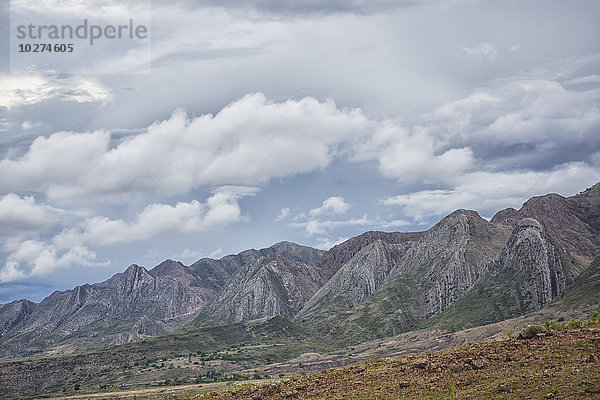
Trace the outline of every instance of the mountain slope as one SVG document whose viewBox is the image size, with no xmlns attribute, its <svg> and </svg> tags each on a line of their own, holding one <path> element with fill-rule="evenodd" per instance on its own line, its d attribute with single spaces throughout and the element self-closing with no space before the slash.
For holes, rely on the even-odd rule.
<svg viewBox="0 0 600 400">
<path fill-rule="evenodd" d="M 319 269 L 308 264 L 284 259 L 282 255 L 276 254 L 270 257 L 261 257 L 241 268 L 233 275 L 226 288 L 205 307 L 201 311 L 198 317 L 194 320 L 193 325 L 198 326 L 236 322 L 277 315 L 292 319 L 326 280 Z"/>
<path fill-rule="evenodd" d="M 208 258 L 204 258 L 194 263 L 188 267 L 189 272 L 205 287 L 218 291 L 222 289 L 227 285 L 229 280 L 236 271 L 243 266 L 253 262 L 259 258 L 264 256 L 269 257 L 279 254 L 286 260 L 300 262 L 312 265 L 318 262 L 324 251 L 305 246 L 303 246 L 290 242 L 283 241 L 275 244 L 267 248 L 257 250 L 253 249 L 246 250 L 236 255 L 229 255 L 217 260 Z"/>
<path fill-rule="evenodd" d="M 600 183 L 598 183 L 579 194 L 578 195 L 572 196 L 565 200 L 574 207 L 574 212 L 578 218 L 589 226 L 596 234 L 600 234 Z"/>
<path fill-rule="evenodd" d="M 0 306 L 0 355 L 8 355 L 50 350 L 62 352 L 113 344 L 120 344 L 141 339 L 145 336 L 155 336 L 181 328 L 199 310 L 210 300 L 227 287 L 232 276 L 245 266 L 265 256 L 315 263 L 322 255 L 323 251 L 287 242 L 281 242 L 265 249 L 249 250 L 217 260 L 203 259 L 188 267 L 177 261 L 166 260 L 149 271 L 142 267 L 135 265 L 103 282 L 91 285 L 86 284 L 64 292 L 56 292 L 38 304 L 23 300 Z M 278 314 L 280 310 L 274 310 L 270 315 Z M 319 286 L 324 282 L 319 275 Z M 317 290 L 312 287 L 310 294 Z"/>
<path fill-rule="evenodd" d="M 17 300 L 10 303 L 0 305 L 0 339 L 7 332 L 20 323 L 32 313 L 34 312 L 37 306 L 35 303 L 27 300 Z"/>
<path fill-rule="evenodd" d="M 599 224 L 600 206 L 599 184 L 577 195 L 568 198 L 555 194 L 534 197 L 525 202 L 519 210 L 509 208 L 498 212 L 490 221 L 502 227 L 511 232 L 517 225 L 519 221 L 525 218 L 533 218 L 539 221 L 547 231 L 548 235 L 559 241 L 563 248 L 575 256 L 582 257 L 588 264 L 595 257 L 600 249 Z"/>
<path fill-rule="evenodd" d="M 357 254 L 360 250 L 377 240 L 391 244 L 396 244 L 406 241 L 408 237 L 416 237 L 421 233 L 407 233 L 391 232 L 369 231 L 349 239 L 333 247 L 325 253 L 315 265 L 322 270 L 326 278 L 331 278 L 340 268 Z"/>
<path fill-rule="evenodd" d="M 436 326 L 454 330 L 495 322 L 536 311 L 564 294 L 569 286 L 585 268 L 578 260 L 563 249 L 558 241 L 551 238 L 538 221 L 527 217 L 519 222 L 498 259 L 492 265 L 489 271 L 465 297 L 454 304 L 438 316 L 427 322 L 426 326 Z"/>
<path fill-rule="evenodd" d="M 401 256 L 413 243 L 413 238 L 419 235 L 406 235 L 404 242 L 398 243 L 396 239 L 391 243 L 378 239 L 363 247 L 347 261 L 327 283 L 314 295 L 297 316 L 297 320 L 306 323 L 309 319 L 321 318 L 326 315 L 352 308 L 374 293 L 387 278 L 389 273 L 397 264 Z"/>
<path fill-rule="evenodd" d="M 125 272 L 117 274 L 105 282 L 91 285 L 86 284 L 64 292 L 57 292 L 45 299 L 28 315 L 10 329 L 0 341 L 3 355 L 20 352 L 39 351 L 59 344 L 77 332 L 89 340 L 107 344 L 119 333 L 128 332 L 144 335 L 156 335 L 177 328 L 188 318 L 190 314 L 205 303 L 206 299 L 174 278 L 170 277 L 155 277 L 142 267 L 133 264 Z"/>
<path fill-rule="evenodd" d="M 406 241 L 405 248 L 397 245 L 385 249 L 395 256 L 377 256 L 385 254 L 381 245 L 368 247 L 356 255 L 361 261 L 349 261 L 331 280 L 345 281 L 337 274 L 352 276 L 346 267 L 351 270 L 357 267 L 364 270 L 368 266 L 373 272 L 378 270 L 376 265 L 367 266 L 369 261 L 383 264 L 387 273 L 383 282 L 372 294 L 353 307 L 351 302 L 346 304 L 346 310 L 332 315 L 330 306 L 325 305 L 319 310 L 311 310 L 309 322 L 318 332 L 345 340 L 358 341 L 370 338 L 392 335 L 409 329 L 418 323 L 438 313 L 463 296 L 487 270 L 489 265 L 505 244 L 507 236 L 504 231 L 479 216 L 475 211 L 458 210 L 442 220 L 429 230 Z M 368 256 L 365 251 L 372 251 Z"/>
</svg>

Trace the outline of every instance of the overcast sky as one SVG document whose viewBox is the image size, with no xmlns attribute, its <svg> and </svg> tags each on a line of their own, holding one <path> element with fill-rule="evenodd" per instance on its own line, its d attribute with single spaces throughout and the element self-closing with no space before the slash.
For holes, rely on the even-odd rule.
<svg viewBox="0 0 600 400">
<path fill-rule="evenodd" d="M 457 208 L 474 209 L 487 219 L 504 207 L 518 207 L 531 196 L 554 192 L 567 196 L 575 194 L 600 181 L 600 3 L 596 1 L 507 1 L 277 0 L 231 1 L 153 0 L 151 30 L 151 70 L 136 57 L 120 58 L 118 49 L 99 45 L 93 71 L 87 57 L 71 57 L 70 72 L 30 68 L 28 74 L 10 69 L 9 8 L 3 2 L 0 87 L 0 304 L 24 297 L 37 302 L 54 291 L 106 279 L 133 263 L 151 268 L 168 257 L 189 264 L 204 256 L 217 257 L 286 240 L 324 249 L 367 230 L 410 231 L 426 229 Z M 42 13 L 53 20 L 78 17 L 85 0 L 69 0 L 52 14 Z M 13 1 L 13 7 L 36 14 L 50 1 Z"/>
</svg>

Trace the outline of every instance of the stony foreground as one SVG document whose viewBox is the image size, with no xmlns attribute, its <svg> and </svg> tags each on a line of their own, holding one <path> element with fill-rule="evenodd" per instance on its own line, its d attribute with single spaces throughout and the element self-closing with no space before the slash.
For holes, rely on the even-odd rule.
<svg viewBox="0 0 600 400">
<path fill-rule="evenodd" d="M 319 373 L 261 385 L 255 384 L 216 393 L 195 395 L 194 399 L 262 399 L 398 399 L 449 398 L 472 399 L 492 398 L 497 399 L 529 398 L 536 399 L 587 399 L 600 398 L 600 329 L 596 327 L 540 333 L 529 339 L 511 339 L 474 344 L 452 350 L 407 357 L 400 360 L 375 360 L 346 368 L 326 370 Z"/>
</svg>

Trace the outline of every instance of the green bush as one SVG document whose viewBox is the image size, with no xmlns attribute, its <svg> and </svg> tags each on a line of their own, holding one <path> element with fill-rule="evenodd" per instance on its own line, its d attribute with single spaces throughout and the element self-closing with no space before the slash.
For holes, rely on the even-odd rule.
<svg viewBox="0 0 600 400">
<path fill-rule="evenodd" d="M 538 325 L 532 325 L 528 327 L 530 328 L 530 330 L 535 334 L 537 334 L 543 332 L 543 330 L 542 326 Z"/>
<path fill-rule="evenodd" d="M 600 327 L 600 309 L 594 313 L 594 314 L 590 319 L 586 320 L 577 320 L 565 321 L 563 317 L 555 321 L 551 321 L 549 320 L 545 321 L 545 326 L 547 330 L 558 330 L 573 329 L 589 327 Z"/>
</svg>

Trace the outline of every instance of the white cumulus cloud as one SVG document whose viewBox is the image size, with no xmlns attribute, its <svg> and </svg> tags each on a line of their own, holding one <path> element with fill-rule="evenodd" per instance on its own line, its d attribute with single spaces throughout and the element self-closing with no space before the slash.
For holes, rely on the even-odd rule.
<svg viewBox="0 0 600 400">
<path fill-rule="evenodd" d="M 174 205 L 156 203 L 146 206 L 136 217 L 135 221 L 126 221 L 122 219 L 112 219 L 102 216 L 97 216 L 87 219 L 76 226 L 63 231 L 55 237 L 54 241 L 59 248 L 71 248 L 78 245 L 110 246 L 119 243 L 130 243 L 148 240 L 162 234 L 175 232 L 180 233 L 202 232 L 212 228 L 222 227 L 232 223 L 246 222 L 247 217 L 243 216 L 238 201 L 242 196 L 239 192 L 228 188 L 221 188 L 208 198 L 205 203 L 195 200 L 188 202 L 179 202 Z"/>
<path fill-rule="evenodd" d="M 83 246 L 76 246 L 65 251 L 60 251 L 52 244 L 42 242 L 33 240 L 26 240 L 19 244 L 18 248 L 8 256 L 6 264 L 0 270 L 0 282 L 8 282 L 30 277 L 35 276 L 45 276 L 59 269 L 74 266 L 92 266 L 105 265 L 108 263 L 100 263 L 96 261 L 96 253 Z"/>
<path fill-rule="evenodd" d="M 309 216 L 313 217 L 325 214 L 344 214 L 350 209 L 350 205 L 341 197 L 337 196 L 332 196 L 323 201 L 322 205 L 320 207 L 309 210 Z"/>
<path fill-rule="evenodd" d="M 461 208 L 476 210 L 486 216 L 492 216 L 495 212 L 508 207 L 519 208 L 524 201 L 533 196 L 555 191 L 562 193 L 575 193 L 583 187 L 588 187 L 598 182 L 600 174 L 600 166 L 591 166 L 580 162 L 561 165 L 550 171 L 486 172 L 482 171 L 470 173 L 460 177 L 457 184 L 449 189 L 422 190 L 402 195 L 389 197 L 383 200 L 383 204 L 401 207 L 404 215 L 409 216 L 418 221 L 431 216 L 441 216 Z"/>
<path fill-rule="evenodd" d="M 33 232 L 47 228 L 54 222 L 61 211 L 46 205 L 37 204 L 34 196 L 21 196 L 14 193 L 10 193 L 0 197 L 0 237 L 10 237 L 18 235 L 25 232 Z"/>
<path fill-rule="evenodd" d="M 181 194 L 202 186 L 243 185 L 265 182 L 275 177 L 284 177 L 325 167 L 337 156 L 348 150 L 356 139 L 366 134 L 371 123 L 359 110 L 339 110 L 332 101 L 320 102 L 312 98 L 275 103 L 268 100 L 261 93 L 247 95 L 224 108 L 214 116 L 209 114 L 191 119 L 182 111 L 175 112 L 170 119 L 153 124 L 144 133 L 128 137 L 115 147 L 111 147 L 111 134 L 103 131 L 83 133 L 62 132 L 46 137 L 37 138 L 23 156 L 13 159 L 6 158 L 0 161 L 0 175 L 7 177 L 0 184 L 0 190 L 42 192 L 52 199 L 81 198 L 100 195 L 121 197 L 134 193 L 161 193 Z"/>
</svg>

